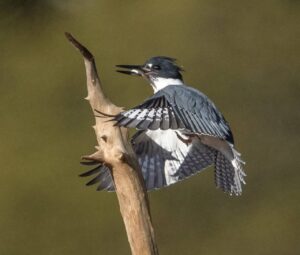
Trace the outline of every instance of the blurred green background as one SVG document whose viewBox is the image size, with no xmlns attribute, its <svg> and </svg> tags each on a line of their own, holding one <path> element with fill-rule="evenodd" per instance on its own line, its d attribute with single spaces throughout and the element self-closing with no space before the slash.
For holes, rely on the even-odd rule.
<svg viewBox="0 0 300 255">
<path fill-rule="evenodd" d="M 300 205 L 300 157 L 299 153 L 300 135 L 299 35 L 300 1 L 294 0 L 237 1 L 207 0 L 179 1 L 133 1 L 109 0 L 105 1 L 0 0 L 0 98 L 1 102 L 0 151 L 2 162 L 0 184 L 0 255 L 34 254 L 65 255 L 130 254 L 129 248 L 115 194 L 99 192 L 84 186 L 86 179 L 81 179 L 76 176 L 87 169 L 79 165 L 80 156 L 94 151 L 93 147 L 96 143 L 92 126 L 94 122 L 89 105 L 83 99 L 86 95 L 85 74 L 81 57 L 67 41 L 63 33 L 68 30 L 94 53 L 105 89 L 110 98 L 120 106 L 132 107 L 153 93 L 143 80 L 116 74 L 114 64 L 142 64 L 148 57 L 159 55 L 175 56 L 185 68 L 185 81 L 207 94 L 223 112 L 230 123 L 235 135 L 237 148 L 241 151 L 246 162 L 247 184 L 241 197 L 230 197 L 215 188 L 212 168 L 184 182 L 150 194 L 152 213 L 160 254 L 239 254 L 248 255 L 300 254 Z"/>
</svg>

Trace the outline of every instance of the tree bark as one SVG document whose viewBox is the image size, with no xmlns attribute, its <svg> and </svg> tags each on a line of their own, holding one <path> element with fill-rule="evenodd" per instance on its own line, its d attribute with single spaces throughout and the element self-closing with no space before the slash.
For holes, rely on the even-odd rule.
<svg viewBox="0 0 300 255">
<path fill-rule="evenodd" d="M 129 243 L 133 255 L 157 255 L 158 251 L 154 236 L 154 232 L 151 219 L 148 198 L 141 171 L 134 152 L 128 139 L 128 129 L 113 126 L 114 122 L 109 121 L 105 118 L 99 118 L 95 118 L 96 123 L 94 127 L 98 144 L 95 149 L 98 150 L 93 154 L 82 158 L 103 162 L 110 167 L 121 212 L 125 226 Z M 109 115 L 115 115 L 121 112 L 123 109 L 115 105 L 104 95 L 101 83 L 97 73 L 96 66 L 93 55 L 70 34 L 66 32 L 67 39 L 71 42 L 73 46 L 79 50 L 84 60 L 86 73 L 88 94 L 86 98 L 89 102 L 94 114 L 97 115 L 96 110 Z"/>
</svg>

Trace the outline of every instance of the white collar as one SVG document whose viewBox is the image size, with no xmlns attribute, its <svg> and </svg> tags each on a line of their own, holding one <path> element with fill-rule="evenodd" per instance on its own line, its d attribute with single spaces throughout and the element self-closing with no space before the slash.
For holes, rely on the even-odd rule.
<svg viewBox="0 0 300 255">
<path fill-rule="evenodd" d="M 166 78 L 159 77 L 155 78 L 152 78 L 151 81 L 151 86 L 152 86 L 155 93 L 160 90 L 170 85 L 184 85 L 183 81 L 180 79 Z"/>
</svg>

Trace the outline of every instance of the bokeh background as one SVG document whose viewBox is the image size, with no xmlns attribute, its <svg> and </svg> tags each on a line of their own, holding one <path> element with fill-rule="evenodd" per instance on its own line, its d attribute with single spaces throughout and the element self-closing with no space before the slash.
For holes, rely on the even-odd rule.
<svg viewBox="0 0 300 255">
<path fill-rule="evenodd" d="M 299 145 L 300 141 L 300 102 L 299 45 L 300 0 L 266 0 L 240 1 L 234 0 L 152 1 L 90 0 L 85 1 L 33 0 L 0 0 L 0 114 L 1 118 L 0 133 L 1 174 L 0 183 L 0 255 L 36 254 L 67 255 L 130 254 L 126 236 L 115 194 L 95 191 L 94 187 L 87 188 L 83 185 L 88 180 L 77 178 L 78 174 L 88 169 L 79 165 L 81 155 L 91 153 L 96 142 L 92 126 L 94 121 L 89 105 L 82 99 L 86 96 L 85 75 L 81 57 L 67 41 L 63 33 L 68 30 L 94 53 L 106 92 L 113 101 L 121 106 L 132 107 L 153 93 L 143 80 L 116 74 L 114 64 L 141 64 L 149 57 L 159 55 L 175 56 L 185 68 L 185 81 L 207 94 L 223 112 L 231 125 L 236 139 L 236 144 L 246 160 L 247 184 L 241 197 L 230 197 L 215 188 L 212 168 L 184 182 L 150 194 L 152 213 L 160 254 L 244 254 L 271 255 L 278 254 L 300 254 L 300 191 L 299 187 L 300 167 Z"/>
</svg>

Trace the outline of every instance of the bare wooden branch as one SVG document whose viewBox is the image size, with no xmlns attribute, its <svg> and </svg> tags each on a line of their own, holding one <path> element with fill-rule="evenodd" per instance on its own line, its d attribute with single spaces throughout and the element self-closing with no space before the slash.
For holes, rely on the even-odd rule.
<svg viewBox="0 0 300 255">
<path fill-rule="evenodd" d="M 113 126 L 113 122 L 109 121 L 105 118 L 95 118 L 96 122 L 94 127 L 98 143 L 97 150 L 94 154 L 84 157 L 84 159 L 89 159 L 96 160 L 110 166 L 115 185 L 116 192 L 117 196 L 131 249 L 133 255 L 157 255 L 158 252 L 154 236 L 154 232 L 151 221 L 149 205 L 147 194 L 141 173 L 140 168 L 128 139 L 128 130 L 125 128 L 121 128 Z M 98 113 L 104 113 L 108 115 L 114 115 L 120 113 L 122 108 L 116 106 L 104 95 L 99 77 L 97 71 L 93 55 L 70 34 L 66 33 L 67 39 L 79 50 L 83 57 L 85 65 L 87 81 L 87 86 L 88 94 L 86 98 L 88 100 L 95 115 Z"/>
</svg>

